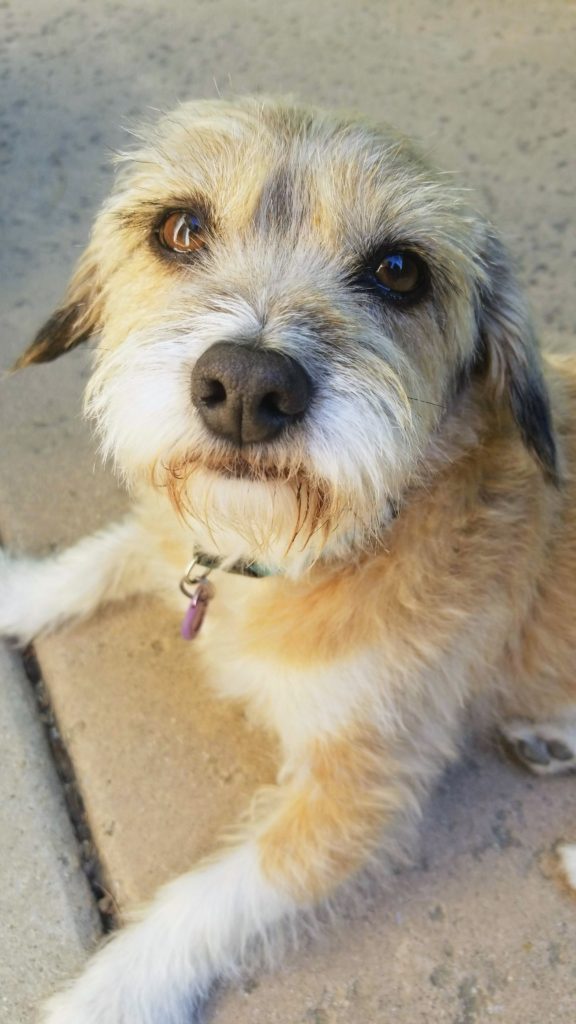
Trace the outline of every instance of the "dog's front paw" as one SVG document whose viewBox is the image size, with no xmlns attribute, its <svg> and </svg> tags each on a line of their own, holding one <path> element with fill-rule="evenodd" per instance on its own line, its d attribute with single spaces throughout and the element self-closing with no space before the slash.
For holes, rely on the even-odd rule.
<svg viewBox="0 0 576 1024">
<path fill-rule="evenodd" d="M 56 611 L 61 601 L 62 583 L 57 574 L 52 575 L 46 571 L 52 560 L 38 560 L 31 558 L 13 556 L 0 548 L 0 637 L 10 638 L 22 645 L 28 643 L 41 632 L 51 627 L 53 621 L 57 618 Z"/>
<path fill-rule="evenodd" d="M 27 627 L 26 600 L 24 577 L 28 571 L 28 562 L 11 557 L 4 550 L 0 549 L 0 637 L 7 637 L 26 643 L 31 637 L 30 632 Z"/>
<path fill-rule="evenodd" d="M 192 1004 L 183 1005 L 176 1017 L 170 995 L 164 1007 L 160 1002 L 153 1007 L 149 1005 L 141 1007 L 137 1001 L 125 1002 L 118 1000 L 113 992 L 103 993 L 98 997 L 86 998 L 78 989 L 74 988 L 67 992 L 52 998 L 45 1006 L 38 1024 L 199 1024 L 199 1019 L 196 1015 Z"/>
<path fill-rule="evenodd" d="M 167 962 L 162 945 L 162 937 L 142 923 L 117 933 L 92 959 L 83 973 L 69 988 L 50 998 L 41 1011 L 39 1024 L 194 1024 L 196 1011 L 205 993 L 205 986 L 201 983 L 200 972 L 195 969 L 193 956 L 181 949 L 175 952 L 173 962 Z"/>
</svg>

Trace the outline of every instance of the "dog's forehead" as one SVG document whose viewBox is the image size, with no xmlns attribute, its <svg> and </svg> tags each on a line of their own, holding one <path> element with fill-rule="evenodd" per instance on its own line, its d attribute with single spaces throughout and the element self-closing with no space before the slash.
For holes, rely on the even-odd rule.
<svg viewBox="0 0 576 1024">
<path fill-rule="evenodd" d="M 388 125 L 375 127 L 358 120 L 339 118 L 333 114 L 289 106 L 209 103 L 183 105 L 177 112 L 162 119 L 145 137 L 146 145 L 133 154 L 133 170 L 140 186 L 166 200 L 199 192 L 237 216 L 240 210 L 246 214 L 266 205 L 282 219 L 290 208 L 307 200 L 332 208 L 335 213 L 360 205 L 365 216 L 370 204 L 412 195 L 426 183 L 439 196 L 441 184 L 408 140 Z"/>
<path fill-rule="evenodd" d="M 263 177 L 272 168 L 289 163 L 314 179 L 330 174 L 345 179 L 351 171 L 365 179 L 373 179 L 386 170 L 422 174 L 425 165 L 409 141 L 391 126 L 372 126 L 359 120 L 339 118 L 335 114 L 287 106 L 240 104 L 228 105 L 212 104 L 186 104 L 173 114 L 163 118 L 147 136 L 151 152 L 163 169 L 169 166 L 182 177 L 192 176 L 212 184 L 225 169 L 229 182 L 245 175 L 246 165 L 250 166 L 251 178 Z"/>
</svg>

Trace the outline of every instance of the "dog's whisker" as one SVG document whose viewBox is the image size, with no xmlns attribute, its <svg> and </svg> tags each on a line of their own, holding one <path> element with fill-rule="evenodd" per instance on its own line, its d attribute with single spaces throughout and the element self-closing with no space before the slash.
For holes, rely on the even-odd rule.
<svg viewBox="0 0 576 1024">
<path fill-rule="evenodd" d="M 423 400 L 423 399 L 408 395 L 406 395 L 407 400 L 413 402 L 434 406 L 441 409 L 446 409 L 445 405 L 428 400 Z"/>
</svg>

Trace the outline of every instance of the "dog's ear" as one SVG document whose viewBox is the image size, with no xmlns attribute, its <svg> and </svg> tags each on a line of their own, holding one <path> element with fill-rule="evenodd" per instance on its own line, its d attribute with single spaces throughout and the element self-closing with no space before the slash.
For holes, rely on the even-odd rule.
<svg viewBox="0 0 576 1024">
<path fill-rule="evenodd" d="M 33 364 L 52 361 L 88 339 L 99 328 L 101 312 L 101 297 L 97 279 L 97 267 L 89 247 L 80 261 L 71 280 L 63 303 L 46 322 L 38 332 L 30 345 L 14 364 L 13 369 L 18 370 Z"/>
<path fill-rule="evenodd" d="M 482 256 L 483 281 L 478 292 L 479 358 L 496 387 L 498 395 L 506 397 L 524 442 L 539 463 L 547 479 L 557 485 L 560 477 L 550 402 L 542 370 L 539 350 L 528 310 L 512 269 L 508 255 L 497 237 L 489 231 Z"/>
</svg>

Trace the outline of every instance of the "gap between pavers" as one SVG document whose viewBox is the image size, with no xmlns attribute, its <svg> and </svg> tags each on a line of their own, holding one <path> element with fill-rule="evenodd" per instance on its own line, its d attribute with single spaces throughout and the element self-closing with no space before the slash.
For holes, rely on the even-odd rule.
<svg viewBox="0 0 576 1024">
<path fill-rule="evenodd" d="M 32 1024 L 39 1001 L 78 968 L 100 934 L 99 921 L 92 896 L 80 865 L 78 846 L 72 830 L 29 682 L 18 659 L 0 643 L 0 1024 Z"/>
</svg>

